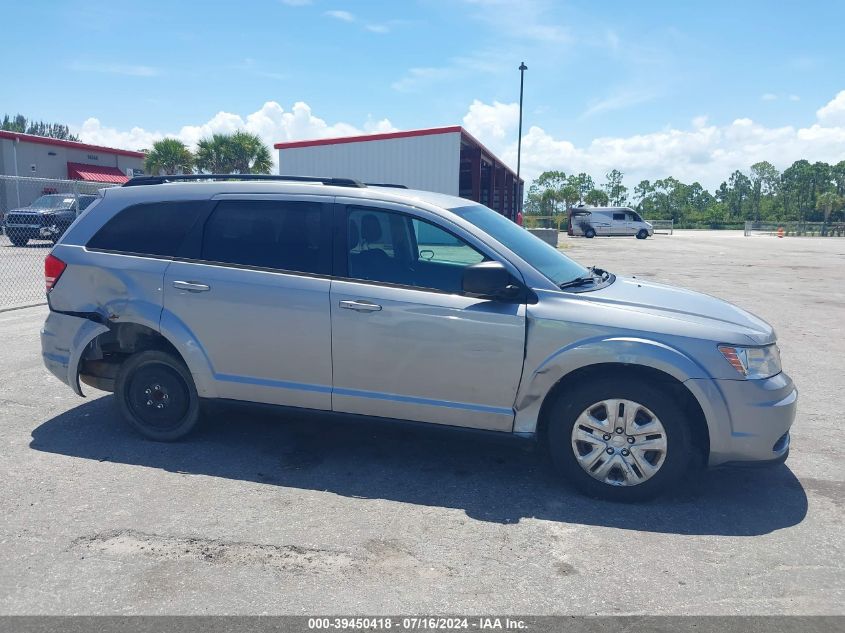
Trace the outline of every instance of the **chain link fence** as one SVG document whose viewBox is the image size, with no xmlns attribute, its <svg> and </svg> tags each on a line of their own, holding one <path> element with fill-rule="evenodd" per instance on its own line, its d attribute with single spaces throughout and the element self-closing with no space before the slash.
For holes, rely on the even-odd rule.
<svg viewBox="0 0 845 633">
<path fill-rule="evenodd" d="M 45 302 L 44 276 L 43 261 L 53 244 L 70 225 L 80 212 L 86 208 L 96 197 L 99 189 L 116 185 L 112 183 L 6 176 L 0 175 L 0 272 L 0 310 L 36 304 Z"/>
<path fill-rule="evenodd" d="M 818 237 L 845 237 L 845 223 L 841 222 L 830 223 L 816 222 L 787 221 L 781 222 L 759 222 L 745 221 L 744 233 L 745 237 L 759 235 L 785 237 L 801 236 Z"/>
</svg>

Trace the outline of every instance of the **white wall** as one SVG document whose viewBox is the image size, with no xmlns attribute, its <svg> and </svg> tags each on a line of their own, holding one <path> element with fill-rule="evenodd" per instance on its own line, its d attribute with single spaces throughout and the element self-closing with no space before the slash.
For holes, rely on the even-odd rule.
<svg viewBox="0 0 845 633">
<path fill-rule="evenodd" d="M 279 174 L 324 177 L 345 177 L 367 182 L 401 184 L 411 188 L 438 192 L 457 196 L 459 191 L 460 145 L 460 132 L 429 135 L 281 149 L 279 151 Z"/>
</svg>

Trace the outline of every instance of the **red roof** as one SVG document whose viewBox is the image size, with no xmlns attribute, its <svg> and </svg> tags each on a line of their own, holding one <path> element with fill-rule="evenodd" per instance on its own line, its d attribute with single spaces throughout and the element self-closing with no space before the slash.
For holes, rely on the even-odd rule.
<svg viewBox="0 0 845 633">
<path fill-rule="evenodd" d="M 274 145 L 274 149 L 284 149 L 313 146 L 329 145 L 358 142 L 412 137 L 461 132 L 463 131 L 461 126 L 449 126 L 384 133 L 316 139 L 288 142 L 281 142 Z"/>
<path fill-rule="evenodd" d="M 117 168 L 97 165 L 93 165 L 67 162 L 68 174 L 69 179 L 108 183 L 123 184 L 129 180 L 127 176 Z"/>
<path fill-rule="evenodd" d="M 34 135 L 0 130 L 0 139 L 18 139 L 23 142 L 37 143 L 41 144 L 85 150 L 101 152 L 136 158 L 144 158 L 145 154 L 141 152 L 88 144 L 74 141 L 62 140 Z"/>
</svg>

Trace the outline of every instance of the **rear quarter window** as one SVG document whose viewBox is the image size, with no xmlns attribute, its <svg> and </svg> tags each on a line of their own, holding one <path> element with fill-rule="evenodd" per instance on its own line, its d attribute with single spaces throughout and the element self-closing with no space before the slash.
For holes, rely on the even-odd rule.
<svg viewBox="0 0 845 633">
<path fill-rule="evenodd" d="M 164 202 L 134 205 L 124 209 L 107 222 L 88 242 L 87 248 L 97 250 L 165 257 L 172 257 L 176 255 L 189 230 L 193 225 L 203 207 L 203 201 L 180 201 L 178 202 Z"/>
</svg>

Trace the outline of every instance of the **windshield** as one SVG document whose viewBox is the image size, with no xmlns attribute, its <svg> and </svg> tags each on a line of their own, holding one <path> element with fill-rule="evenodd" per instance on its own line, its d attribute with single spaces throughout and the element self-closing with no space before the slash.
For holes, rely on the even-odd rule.
<svg viewBox="0 0 845 633">
<path fill-rule="evenodd" d="M 559 251 L 500 214 L 482 205 L 473 205 L 449 209 L 454 213 L 476 226 L 508 248 L 530 265 L 557 285 L 589 274 L 588 270 Z"/>
<path fill-rule="evenodd" d="M 30 206 L 34 208 L 44 208 L 48 209 L 52 208 L 67 207 L 72 205 L 74 201 L 74 197 L 69 197 L 58 195 L 44 195 L 35 200 Z"/>
</svg>

